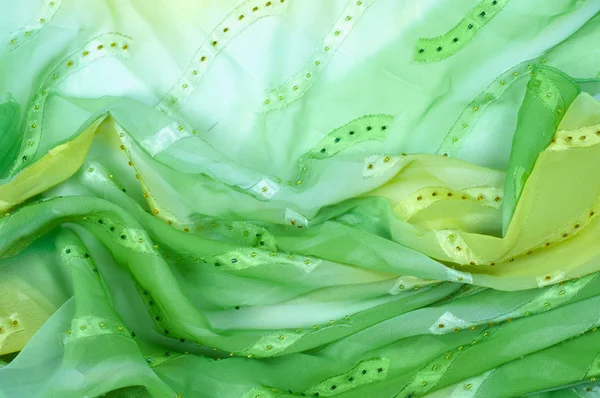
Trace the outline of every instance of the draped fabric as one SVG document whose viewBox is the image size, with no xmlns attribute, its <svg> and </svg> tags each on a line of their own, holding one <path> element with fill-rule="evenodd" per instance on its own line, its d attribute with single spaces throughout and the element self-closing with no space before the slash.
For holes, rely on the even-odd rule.
<svg viewBox="0 0 600 398">
<path fill-rule="evenodd" d="M 600 244 L 600 0 L 53 0 L 0 0 L 0 220 L 0 397 L 168 397 L 177 398 L 382 397 L 600 397 Z"/>
</svg>

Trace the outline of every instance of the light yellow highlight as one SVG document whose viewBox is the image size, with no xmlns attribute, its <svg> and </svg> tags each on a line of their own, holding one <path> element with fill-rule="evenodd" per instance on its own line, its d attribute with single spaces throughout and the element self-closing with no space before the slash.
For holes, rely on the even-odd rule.
<svg viewBox="0 0 600 398">
<path fill-rule="evenodd" d="M 3 212 L 24 201 L 64 181 L 73 175 L 80 167 L 87 155 L 97 129 L 107 116 L 103 116 L 90 125 L 84 132 L 74 139 L 54 148 L 37 161 L 22 171 L 12 180 L 8 183 L 0 186 L 0 212 Z"/>
</svg>

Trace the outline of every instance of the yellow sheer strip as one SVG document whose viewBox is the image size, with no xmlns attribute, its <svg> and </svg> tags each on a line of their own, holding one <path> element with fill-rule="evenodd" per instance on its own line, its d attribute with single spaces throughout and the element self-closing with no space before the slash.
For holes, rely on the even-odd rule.
<svg viewBox="0 0 600 398">
<path fill-rule="evenodd" d="M 0 186 L 0 211 L 5 211 L 35 195 L 44 191 L 64 181 L 73 175 L 80 167 L 87 155 L 97 129 L 107 117 L 103 116 L 90 125 L 82 134 L 70 141 L 55 147 L 33 164 L 22 171 L 10 182 Z"/>
<path fill-rule="evenodd" d="M 505 178 L 502 172 L 479 167 L 451 158 L 427 155 L 403 156 L 400 172 L 387 183 L 366 195 L 387 197 L 400 217 L 407 222 L 394 224 L 391 233 L 394 240 L 474 275 L 473 283 L 507 290 L 522 289 L 554 283 L 600 270 L 600 249 L 595 241 L 600 232 L 597 216 L 600 209 L 600 103 L 587 94 L 581 94 L 568 110 L 551 144 L 539 157 L 523 192 L 507 234 L 501 238 L 501 193 Z M 0 189 L 0 211 L 5 210 L 69 178 L 81 165 L 88 151 L 98 127 L 105 118 L 99 118 L 76 139 L 55 148 Z"/>
</svg>

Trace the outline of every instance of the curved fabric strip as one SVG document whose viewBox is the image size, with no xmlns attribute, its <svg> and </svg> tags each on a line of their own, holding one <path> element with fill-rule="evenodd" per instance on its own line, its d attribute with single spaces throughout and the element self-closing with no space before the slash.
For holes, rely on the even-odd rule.
<svg viewBox="0 0 600 398">
<path fill-rule="evenodd" d="M 10 37 L 8 41 L 8 51 L 13 51 L 26 44 L 37 36 L 43 28 L 47 27 L 50 22 L 55 16 L 62 6 L 63 0 L 41 0 L 41 4 L 36 13 L 36 16 L 24 27 L 10 34 Z"/>
<path fill-rule="evenodd" d="M 391 362 L 388 358 L 376 358 L 361 362 L 348 372 L 328 379 L 316 386 L 311 388 L 304 393 L 309 396 L 331 396 L 351 390 L 355 388 L 364 386 L 366 384 L 375 382 L 386 379 L 388 370 Z"/>
<path fill-rule="evenodd" d="M 34 160 L 37 154 L 42 134 L 44 115 L 47 98 L 55 87 L 66 79 L 73 73 L 85 67 L 91 63 L 107 56 L 127 57 L 128 53 L 130 38 L 117 33 L 107 33 L 90 40 L 79 49 L 63 59 L 44 80 L 39 89 L 33 96 L 29 102 L 29 107 L 23 123 L 23 139 L 16 162 L 10 171 L 12 173 Z"/>
<path fill-rule="evenodd" d="M 257 193 L 257 181 L 261 179 L 261 174 L 255 170 L 240 165 L 216 150 L 193 129 L 178 120 L 174 122 L 173 118 L 137 102 L 131 101 L 117 101 L 104 108 L 106 112 L 110 112 L 116 122 L 113 127 L 121 142 L 121 148 L 133 164 L 141 164 L 145 166 L 150 162 L 144 155 L 146 154 L 161 164 L 166 164 L 197 182 L 197 174 L 202 174 L 208 180 L 216 181 L 220 184 L 225 184 L 245 195 L 251 195 L 260 200 L 265 200 L 265 194 L 270 191 L 263 191 L 264 185 L 260 185 L 260 189 Z M 184 158 L 178 158 L 177 154 L 181 154 L 182 148 L 193 151 L 202 152 L 203 156 L 188 156 Z M 147 112 L 149 120 L 133 120 L 128 115 L 132 112 Z M 154 132 L 146 127 L 150 121 L 159 126 Z M 148 192 L 149 181 L 139 178 L 144 184 L 144 191 Z M 143 173 L 139 173 L 141 177 L 146 177 Z M 173 216 L 173 219 L 182 218 Z M 179 178 L 178 182 L 185 178 Z"/>
<path fill-rule="evenodd" d="M 100 360 L 107 369 L 113 368 L 119 362 L 119 358 L 128 357 L 133 359 L 130 369 L 123 369 L 118 376 L 114 378 L 118 387 L 130 386 L 130 383 L 146 385 L 149 391 L 166 396 L 175 396 L 174 392 L 145 366 L 145 361 L 133 339 L 134 334 L 129 331 L 116 312 L 107 296 L 108 292 L 98 271 L 93 264 L 93 260 L 84 244 L 72 231 L 64 230 L 59 234 L 56 245 L 59 250 L 72 278 L 75 292 L 75 310 L 68 329 L 64 331 L 62 340 L 63 350 L 60 367 L 69 366 L 72 362 L 83 363 L 96 362 L 99 355 L 87 350 L 99 342 L 104 342 L 105 350 L 111 352 L 111 356 Z M 63 395 L 83 389 L 90 394 L 101 394 L 105 391 L 94 391 L 94 386 L 83 387 L 77 383 L 65 383 L 62 376 L 56 380 Z M 77 354 L 84 350 L 89 354 L 82 361 Z M 90 378 L 94 373 L 93 366 L 84 371 Z"/>
<path fill-rule="evenodd" d="M 0 352 L 5 352 L 4 344 L 6 340 L 14 337 L 18 334 L 24 330 L 23 322 L 19 322 L 19 318 L 20 318 L 18 313 L 13 313 L 8 316 L 0 318 Z"/>
<path fill-rule="evenodd" d="M 304 185 L 310 176 L 312 165 L 315 160 L 323 160 L 329 158 L 350 147 L 363 142 L 373 140 L 383 141 L 387 135 L 388 128 L 393 119 L 391 115 L 368 115 L 353 120 L 329 133 L 310 151 L 302 156 L 298 162 L 298 167 L 300 171 L 295 181 L 289 181 L 288 184 L 294 186 L 299 186 Z"/>
<path fill-rule="evenodd" d="M 263 112 L 268 112 L 289 105 L 289 104 L 302 98 L 311 87 L 317 79 L 319 74 L 324 70 L 331 61 L 334 55 L 342 45 L 345 39 L 367 9 L 376 0 L 365 0 L 359 1 L 353 0 L 349 0 L 338 19 L 332 26 L 323 39 L 319 49 L 315 50 L 303 67 L 286 81 L 282 84 L 266 91 L 264 103 Z"/>
<path fill-rule="evenodd" d="M 235 251 L 222 254 L 218 256 L 214 256 L 202 259 L 204 262 L 214 266 L 221 270 L 241 270 L 258 266 L 265 264 L 277 264 L 280 266 L 291 266 L 296 267 L 308 273 L 312 271 L 321 261 L 318 259 L 300 256 L 296 256 L 292 254 L 280 253 L 274 252 L 268 253 L 262 250 L 251 251 L 244 249 L 240 249 Z"/>
<path fill-rule="evenodd" d="M 472 9 L 456 26 L 443 35 L 433 38 L 419 38 L 415 47 L 414 57 L 415 61 L 426 62 L 440 61 L 449 57 L 456 53 L 473 39 L 480 30 L 503 9 L 510 0 L 482 0 L 479 4 Z"/>
<path fill-rule="evenodd" d="M 587 224 L 586 220 L 590 219 L 588 213 L 593 213 L 595 216 L 595 210 L 590 210 L 586 209 L 584 214 L 582 215 L 582 219 L 575 228 L 572 226 L 569 228 L 575 231 L 568 230 L 566 231 L 560 227 L 556 229 L 552 233 L 557 235 L 557 239 L 548 241 L 544 240 L 528 243 L 523 239 L 521 248 L 516 248 L 511 252 L 506 253 L 502 247 L 506 247 L 503 245 L 499 246 L 495 244 L 490 245 L 485 243 L 486 251 L 494 250 L 487 255 L 483 256 L 477 256 L 467 262 L 473 261 L 475 266 L 482 263 L 488 266 L 495 266 L 497 262 L 506 261 L 506 264 L 512 263 L 511 266 L 518 266 L 519 262 L 515 260 L 515 256 L 522 256 L 523 260 L 534 255 L 547 251 L 546 247 L 546 243 L 548 243 L 552 246 L 568 239 L 571 234 L 575 232 L 578 234 L 584 232 L 583 226 Z M 431 249 L 426 249 L 430 254 L 438 258 L 448 259 L 450 261 L 457 261 L 464 264 L 465 260 L 459 260 L 460 256 L 456 258 L 456 255 L 461 255 L 464 253 L 480 251 L 477 248 L 479 244 L 473 241 L 473 237 L 469 234 L 464 232 L 456 233 L 454 234 L 456 239 L 460 238 L 462 243 L 457 245 L 450 242 L 447 246 L 444 242 L 444 246 L 440 248 L 440 252 L 431 252 Z M 544 281 L 548 275 L 550 281 L 556 280 L 551 269 L 546 271 L 546 272 L 535 275 L 535 279 L 531 281 L 536 285 L 540 283 L 539 278 L 541 277 Z M 585 148 L 578 148 L 581 150 L 593 151 L 591 153 L 597 150 L 596 144 Z M 435 244 L 437 246 L 444 241 L 439 241 L 439 238 L 432 234 L 428 239 L 432 239 L 432 242 L 440 242 Z M 482 237 L 482 242 L 487 242 L 494 239 L 493 237 Z M 563 274 L 559 273 L 555 275 L 564 275 L 564 277 L 568 277 L 569 273 L 563 270 Z M 416 246 L 416 241 L 409 245 L 413 247 L 422 247 L 420 243 Z M 437 203 L 449 203 L 455 200 L 451 197 L 451 201 L 446 200 Z M 513 242 L 516 237 L 511 238 L 505 241 L 507 242 Z M 545 250 L 535 251 L 536 247 Z M 567 234 L 566 239 L 562 236 L 566 233 Z M 434 207 L 432 206 L 428 206 L 427 209 Z M 456 247 L 460 247 L 460 250 L 457 250 Z M 551 151 L 547 152 L 550 156 Z M 439 159 L 448 159 L 443 157 Z M 468 271 L 472 272 L 474 271 L 469 269 Z M 530 255 L 529 251 L 533 251 Z M 451 257 L 449 253 L 453 253 Z M 493 269 L 501 269 L 497 267 Z M 573 167 L 579 167 L 578 165 Z M 388 194 L 383 196 L 389 196 Z M 479 196 L 477 201 L 479 202 Z M 588 206 L 593 204 L 592 202 Z M 486 271 L 488 274 L 490 271 Z M 495 270 L 493 273 L 496 274 Z"/>
<path fill-rule="evenodd" d="M 254 0 L 246 0 L 229 13 L 225 19 L 218 24 L 195 54 L 191 62 L 177 82 L 155 106 L 162 111 L 170 114 L 177 111 L 187 100 L 192 94 L 215 58 L 233 40 L 260 19 L 278 14 L 286 9 L 290 1 L 280 0 L 268 1 L 259 7 Z"/>
<path fill-rule="evenodd" d="M 486 108 L 495 102 L 515 83 L 526 77 L 531 77 L 534 65 L 547 63 L 546 58 L 542 57 L 538 57 L 521 63 L 503 73 L 499 76 L 481 93 L 469 103 L 461 113 L 459 117 L 446 135 L 442 143 L 436 153 L 442 155 L 453 156 L 457 155 L 465 140 L 469 136 L 477 122 L 484 112 Z"/>
<path fill-rule="evenodd" d="M 179 38 L 212 29 L 237 1 L 213 2 L 208 9 L 185 0 L 145 0 L 145 5 L 99 0 L 69 11 L 59 29 L 42 31 L 29 64 L 23 51 L 6 54 L 4 83 L 27 110 L 22 83 L 46 76 L 38 61 L 50 65 L 67 55 L 60 49 L 85 42 L 83 35 L 111 26 L 143 38 L 143 49 L 124 65 L 109 61 L 110 85 L 95 81 L 51 87 L 57 101 L 47 101 L 40 147 L 25 169 L 2 182 L 16 202 L 0 220 L 0 318 L 24 329 L 5 338 L 0 366 L 0 395 L 10 397 L 156 396 L 169 398 L 267 396 L 413 397 L 442 391 L 449 395 L 514 396 L 595 387 L 600 351 L 597 341 L 600 302 L 599 145 L 594 129 L 600 124 L 600 104 L 589 95 L 581 94 L 569 105 L 551 73 L 543 71 L 557 90 L 542 80 L 535 98 L 544 112 L 563 109 L 565 115 L 541 149 L 527 153 L 535 160 L 518 198 L 508 232 L 503 234 L 502 204 L 506 179 L 504 151 L 491 151 L 484 161 L 503 170 L 478 167 L 451 157 L 413 154 L 431 151 L 455 118 L 451 90 L 480 91 L 474 84 L 495 78 L 492 66 L 477 68 L 477 79 L 470 79 L 459 55 L 445 64 L 429 64 L 426 77 L 402 39 L 420 17 L 431 14 L 440 25 L 450 22 L 437 1 L 399 2 L 381 0 L 353 30 L 353 47 L 364 56 L 331 63 L 320 79 L 341 89 L 326 97 L 306 95 L 289 107 L 261 116 L 262 104 L 242 102 L 262 90 L 260 79 L 248 79 L 214 104 L 220 128 L 198 134 L 185 120 L 211 124 L 212 110 L 183 106 L 171 116 L 151 107 L 164 82 L 161 63 L 149 64 L 157 52 L 178 58 L 189 47 Z M 598 72 L 593 59 L 600 2 L 532 0 L 503 10 L 515 17 L 516 29 L 495 48 L 473 39 L 482 67 L 493 61 L 514 63 L 527 52 L 541 53 L 583 26 L 588 31 L 547 59 L 571 74 L 590 77 Z M 298 20 L 310 30 L 318 9 L 293 3 L 285 23 L 274 18 L 243 32 L 263 53 L 229 45 L 221 66 L 243 73 L 246 60 L 266 78 L 289 63 L 295 49 L 281 53 L 283 33 Z M 48 147 L 70 148 L 90 124 L 109 114 L 112 119 L 98 127 L 92 145 L 80 148 L 86 154 L 57 153 L 72 174 L 38 168 L 27 183 L 10 184 L 40 161 Z M 520 102 L 518 90 L 511 90 L 490 110 L 488 132 L 466 144 L 459 153 L 471 158 L 488 139 L 506 149 L 507 137 L 493 134 L 514 107 Z M 372 123 L 328 137 L 332 124 L 374 113 Z M 232 81 L 224 69 L 193 93 L 201 95 Z M 12 135 L 18 112 L 11 103 L 4 111 L 8 121 L 0 130 Z M 253 4 L 250 13 L 277 6 L 273 0 Z M 32 183 L 62 182 L 38 194 Z M 305 176 L 297 158 L 313 154 Z M 179 11 L 190 9 L 208 12 L 201 20 Z M 599 90 L 590 82 L 580 82 L 594 96 Z M 108 92 L 118 92 L 118 98 L 93 98 Z M 484 27 L 491 30 L 506 31 L 494 22 Z M 18 9 L 26 11 L 36 1 L 26 1 Z M 295 35 L 298 46 L 309 39 Z M 527 152 L 527 141 L 515 143 Z M 592 57 L 571 57 L 580 52 Z"/>
</svg>

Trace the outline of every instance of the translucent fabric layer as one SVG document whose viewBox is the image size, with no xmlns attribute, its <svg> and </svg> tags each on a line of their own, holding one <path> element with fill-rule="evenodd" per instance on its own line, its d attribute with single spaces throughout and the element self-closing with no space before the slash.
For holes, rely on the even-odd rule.
<svg viewBox="0 0 600 398">
<path fill-rule="evenodd" d="M 0 359 L 0 397 L 315 397 L 561 397 L 600 396 L 600 341 L 595 333 L 600 323 L 600 73 L 600 2 L 593 0 L 442 0 L 300 0 L 174 0 L 0 1 L 0 89 L 7 98 L 0 106 Z"/>
</svg>

